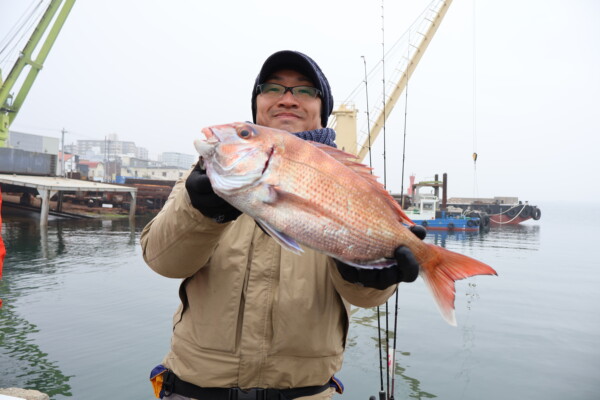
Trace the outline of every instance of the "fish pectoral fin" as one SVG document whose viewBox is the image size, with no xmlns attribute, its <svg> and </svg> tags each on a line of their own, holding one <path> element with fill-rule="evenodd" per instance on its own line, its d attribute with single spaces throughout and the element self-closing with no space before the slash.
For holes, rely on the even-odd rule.
<svg viewBox="0 0 600 400">
<path fill-rule="evenodd" d="M 370 261 L 368 264 L 361 264 L 346 260 L 339 260 L 342 262 L 351 266 L 362 269 L 382 269 L 390 267 L 397 264 L 395 260 L 391 259 L 382 258 L 382 259 Z"/>
<path fill-rule="evenodd" d="M 261 195 L 260 200 L 265 204 L 271 205 L 282 202 L 292 202 L 295 206 L 304 207 L 315 207 L 309 201 L 295 194 L 280 189 L 275 185 L 265 184 L 261 191 Z"/>
<path fill-rule="evenodd" d="M 277 202 L 278 198 L 278 194 L 274 186 L 270 185 L 264 185 L 263 195 L 261 199 L 261 201 L 265 204 L 270 204 L 268 205 L 274 204 Z"/>
<path fill-rule="evenodd" d="M 272 189 L 277 199 L 277 201 L 288 202 L 292 203 L 296 206 L 303 209 L 308 208 L 313 210 L 316 206 L 315 204 L 304 198 L 295 194 L 281 189 L 273 185 Z"/>
<path fill-rule="evenodd" d="M 284 233 L 277 230 L 265 222 L 264 221 L 256 220 L 257 224 L 259 224 L 268 235 L 272 238 L 281 246 L 285 249 L 299 255 L 304 251 L 295 240 Z"/>
</svg>

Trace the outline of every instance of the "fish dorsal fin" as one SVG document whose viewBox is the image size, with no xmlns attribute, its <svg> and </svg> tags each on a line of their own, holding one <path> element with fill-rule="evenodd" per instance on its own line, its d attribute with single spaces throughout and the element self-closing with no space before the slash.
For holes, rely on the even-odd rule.
<svg viewBox="0 0 600 400">
<path fill-rule="evenodd" d="M 351 169 L 358 174 L 371 181 L 377 182 L 377 176 L 372 175 L 372 168 L 365 165 L 356 161 L 357 157 L 352 154 L 336 148 L 321 143 L 315 142 L 309 142 L 311 143 L 321 150 L 346 166 Z"/>
<path fill-rule="evenodd" d="M 311 143 L 321 150 L 346 166 L 365 179 L 381 193 L 396 213 L 400 222 L 410 225 L 410 226 L 415 225 L 404 212 L 398 203 L 389 193 L 385 188 L 377 179 L 378 177 L 372 174 L 373 169 L 363 164 L 356 161 L 357 157 L 352 154 L 324 144 L 316 142 L 309 142 Z"/>
</svg>

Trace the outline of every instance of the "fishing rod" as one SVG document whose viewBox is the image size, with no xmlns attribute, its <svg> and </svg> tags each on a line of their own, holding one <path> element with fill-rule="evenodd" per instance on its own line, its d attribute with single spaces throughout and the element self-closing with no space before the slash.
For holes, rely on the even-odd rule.
<svg viewBox="0 0 600 400">
<path fill-rule="evenodd" d="M 382 53 L 382 93 L 383 123 L 382 127 L 383 137 L 383 185 L 386 190 L 387 188 L 387 173 L 386 144 L 386 91 L 385 68 L 385 41 L 384 6 L 384 0 L 381 0 L 381 13 Z M 389 301 L 386 300 L 385 305 L 385 345 L 387 357 L 386 370 L 386 392 L 383 392 L 383 388 L 379 391 L 380 400 L 387 394 L 387 399 L 390 400 L 390 358 L 389 335 L 389 311 L 388 307 Z"/>
<path fill-rule="evenodd" d="M 407 120 L 408 91 L 408 75 L 405 88 L 405 97 L 404 120 L 403 145 L 403 149 L 401 173 L 401 206 L 404 207 L 404 194 L 403 196 L 404 188 L 405 162 L 406 148 Z M 395 367 L 395 360 L 397 341 L 398 308 L 398 302 L 399 296 L 398 291 L 396 288 L 395 295 L 394 333 L 392 352 L 390 363 Z M 395 384 L 395 373 L 392 374 L 391 394 L 390 399 L 394 400 Z M 409 57 L 410 45 L 407 49 L 407 60 Z M 409 32 L 408 43 L 410 44 L 410 34 Z"/>
<path fill-rule="evenodd" d="M 370 117 L 370 113 L 368 93 L 368 82 L 367 73 L 366 60 L 365 56 L 361 56 L 363 60 L 364 66 L 364 78 L 366 101 L 367 126 L 368 142 L 369 166 L 371 169 L 371 174 L 373 174 L 372 167 L 371 138 Z M 380 389 L 379 394 L 380 400 L 385 400 L 386 394 L 384 390 L 383 383 L 382 347 L 381 342 L 382 342 L 381 333 L 381 326 L 380 307 L 378 306 L 376 307 L 377 315 L 378 346 L 379 350 L 379 361 L 380 383 Z M 375 396 L 371 396 L 369 400 L 376 400 Z"/>
<path fill-rule="evenodd" d="M 371 144 L 371 140 L 370 117 L 369 104 L 368 91 L 367 68 L 366 64 L 366 60 L 365 56 L 361 56 L 363 60 L 364 66 L 364 79 L 366 99 L 366 107 L 367 121 L 368 143 L 369 162 L 369 166 L 371 169 L 371 175 L 372 173 L 372 163 Z"/>
</svg>

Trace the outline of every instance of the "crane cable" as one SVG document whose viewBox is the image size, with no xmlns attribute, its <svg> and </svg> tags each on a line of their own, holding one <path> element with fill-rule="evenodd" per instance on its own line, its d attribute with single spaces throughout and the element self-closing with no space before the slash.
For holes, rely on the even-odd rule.
<svg viewBox="0 0 600 400">
<path fill-rule="evenodd" d="M 17 21 L 2 40 L 0 43 L 0 57 L 5 52 L 4 56 L 0 61 L 0 65 L 4 64 L 12 54 L 14 54 L 16 48 L 23 40 L 26 34 L 31 31 L 33 26 L 40 19 L 43 12 L 40 7 L 44 1 L 40 0 L 30 12 L 29 10 L 33 5 L 33 3 L 27 8 L 23 14 Z M 20 33 L 20 37 L 16 40 L 15 39 Z M 8 51 L 7 50 L 9 46 L 13 46 Z"/>
<path fill-rule="evenodd" d="M 429 10 L 430 11 L 431 7 L 426 7 L 416 19 L 409 27 L 406 32 L 401 35 L 386 51 L 385 58 L 392 57 L 392 59 L 395 54 L 403 49 L 402 45 L 403 46 L 406 39 L 405 35 L 414 30 L 418 30 L 418 23 L 425 18 L 425 16 Z M 362 82 L 359 82 L 349 94 L 342 102 L 344 104 L 352 102 L 352 100 L 356 98 L 362 86 Z M 377 74 L 382 63 L 381 59 L 369 70 L 368 75 L 369 78 Z M 432 3 L 436 0 L 432 0 L 431 4 Z"/>
<path fill-rule="evenodd" d="M 476 164 L 478 156 L 477 149 L 477 117 L 476 102 L 477 104 L 476 89 L 476 0 L 473 0 L 473 27 L 472 25 L 473 33 L 472 32 L 473 40 L 472 46 L 473 60 L 473 81 L 472 85 L 473 91 L 472 95 L 473 99 L 473 123 L 472 121 L 473 129 L 473 152 L 472 156 L 474 164 L 473 165 L 473 197 L 477 199 L 478 195 L 477 164 Z"/>
</svg>

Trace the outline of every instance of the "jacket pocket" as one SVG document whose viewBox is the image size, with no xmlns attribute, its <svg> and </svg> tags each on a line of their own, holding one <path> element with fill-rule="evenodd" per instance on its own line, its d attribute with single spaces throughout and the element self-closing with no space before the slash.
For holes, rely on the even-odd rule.
<svg viewBox="0 0 600 400">
<path fill-rule="evenodd" d="M 327 260 L 326 256 L 316 254 L 309 250 L 300 257 L 293 255 L 289 258 L 287 254 L 282 257 L 279 285 L 274 299 L 272 313 L 273 335 L 270 354 L 275 355 L 307 357 L 321 357 L 338 355 L 343 352 L 348 320 L 345 307 L 339 295 L 335 290 L 327 272 L 326 264 Z"/>
<path fill-rule="evenodd" d="M 211 271 L 212 267 L 208 266 L 199 271 L 190 279 L 185 288 L 189 305 L 181 317 L 181 322 L 175 326 L 177 335 L 194 344 L 199 348 L 232 353 L 236 352 L 236 335 L 238 327 L 238 316 L 240 312 L 243 280 L 243 275 L 239 278 L 234 275 L 227 275 L 225 280 L 224 275 Z"/>
</svg>

